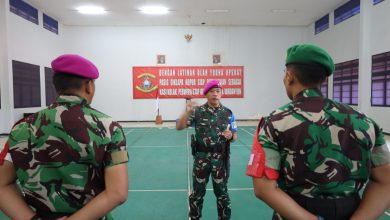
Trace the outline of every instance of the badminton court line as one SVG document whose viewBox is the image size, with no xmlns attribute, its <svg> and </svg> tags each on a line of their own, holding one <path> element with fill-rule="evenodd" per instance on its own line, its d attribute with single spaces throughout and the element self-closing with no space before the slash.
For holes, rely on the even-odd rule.
<svg viewBox="0 0 390 220">
<path fill-rule="evenodd" d="M 131 148 L 182 148 L 185 146 L 181 145 L 167 145 L 163 146 L 153 145 L 136 145 L 134 146 L 128 146 Z"/>
<path fill-rule="evenodd" d="M 161 146 L 157 145 L 136 145 L 134 146 L 128 146 L 131 148 L 182 148 L 185 146 L 183 145 L 159 145 Z M 248 145 L 238 145 L 232 144 L 231 147 L 244 147 Z"/>
<path fill-rule="evenodd" d="M 185 192 L 188 190 L 186 189 L 152 189 L 148 190 L 127 190 L 130 192 Z"/>
<path fill-rule="evenodd" d="M 253 136 L 253 133 L 248 132 L 246 129 L 240 128 L 241 130 L 245 132 L 251 136 Z"/>
<path fill-rule="evenodd" d="M 125 136 L 134 131 L 136 129 L 131 129 L 125 133 Z"/>
<path fill-rule="evenodd" d="M 132 189 L 134 190 L 127 190 L 130 192 L 185 192 L 189 190 L 187 189 L 147 189 L 141 190 L 143 189 L 136 190 Z M 228 188 L 229 191 L 251 191 L 255 188 Z M 205 190 L 209 191 L 213 191 L 213 189 L 212 188 L 208 188 Z"/>
</svg>

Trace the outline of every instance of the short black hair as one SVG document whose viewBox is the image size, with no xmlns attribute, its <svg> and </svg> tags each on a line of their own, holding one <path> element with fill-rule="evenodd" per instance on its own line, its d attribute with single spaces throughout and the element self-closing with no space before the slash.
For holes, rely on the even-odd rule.
<svg viewBox="0 0 390 220">
<path fill-rule="evenodd" d="M 292 63 L 285 66 L 290 69 L 291 68 L 295 74 L 298 80 L 302 85 L 307 86 L 317 86 L 324 82 L 326 80 L 327 76 L 327 71 L 324 67 L 320 65 L 315 65 L 299 64 Z"/>
<path fill-rule="evenodd" d="M 53 83 L 57 92 L 59 94 L 81 89 L 84 81 L 89 79 L 79 76 L 66 73 L 59 72 L 55 72 L 53 76 Z"/>
</svg>

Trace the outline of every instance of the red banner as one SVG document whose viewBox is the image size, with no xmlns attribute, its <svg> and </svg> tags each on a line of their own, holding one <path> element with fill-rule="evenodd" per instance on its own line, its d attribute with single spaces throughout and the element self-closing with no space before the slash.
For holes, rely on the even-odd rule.
<svg viewBox="0 0 390 220">
<path fill-rule="evenodd" d="M 215 79 L 219 79 L 222 87 L 222 97 L 227 98 L 244 98 L 244 70 L 243 66 L 203 66 L 199 67 L 173 66 L 158 67 L 154 66 L 152 67 L 133 67 L 133 99 L 150 99 L 158 97 L 161 98 L 200 98 L 205 96 L 202 93 L 204 85 L 210 80 Z"/>
</svg>

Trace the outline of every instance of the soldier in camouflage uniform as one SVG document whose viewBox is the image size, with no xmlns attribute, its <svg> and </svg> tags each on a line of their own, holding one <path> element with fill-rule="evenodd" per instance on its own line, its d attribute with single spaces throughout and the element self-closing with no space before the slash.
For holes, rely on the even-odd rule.
<svg viewBox="0 0 390 220">
<path fill-rule="evenodd" d="M 253 183 L 256 196 L 263 200 L 275 210 L 273 219 L 318 219 L 335 220 L 358 219 L 375 219 L 385 211 L 390 201 L 390 155 L 382 131 L 375 121 L 347 105 L 324 98 L 318 88 L 320 84 L 334 71 L 333 61 L 326 51 L 315 45 L 302 44 L 293 46 L 287 50 L 286 71 L 284 82 L 288 96 L 293 101 L 276 110 L 260 121 L 257 136 L 262 149 L 254 149 L 248 167 L 247 174 L 253 176 Z M 369 184 L 361 201 L 358 193 L 370 177 Z M 249 171 L 254 165 L 263 171 L 258 175 L 253 175 Z M 264 160 L 256 158 L 264 156 Z M 253 165 L 255 160 L 260 162 Z"/>
<path fill-rule="evenodd" d="M 221 88 L 218 80 L 211 80 L 205 86 L 203 93 L 208 99 L 207 103 L 198 107 L 194 108 L 194 103 L 189 103 L 188 107 L 189 111 L 184 114 L 179 120 L 177 124 L 177 129 L 181 130 L 191 125 L 195 125 L 195 145 L 196 149 L 193 149 L 194 164 L 193 165 L 193 190 L 189 198 L 189 203 L 190 207 L 189 216 L 190 220 L 196 220 L 200 219 L 202 215 L 203 199 L 206 192 L 206 187 L 211 174 L 214 192 L 217 199 L 218 220 L 228 220 L 231 216 L 231 209 L 230 198 L 228 192 L 227 185 L 229 173 L 229 142 L 237 140 L 237 129 L 233 113 L 231 110 L 220 104 L 221 92 Z"/>
<path fill-rule="evenodd" d="M 68 219 L 111 219 L 110 211 L 126 200 L 128 189 L 127 168 L 128 156 L 124 134 L 120 125 L 105 114 L 98 111 L 90 106 L 95 90 L 94 79 L 98 78 L 98 71 L 94 64 L 84 58 L 77 55 L 63 55 L 51 62 L 54 73 L 53 81 L 59 96 L 56 101 L 47 108 L 30 116 L 13 128 L 9 137 L 9 149 L 24 196 L 26 202 L 36 210 L 37 215 L 33 219 L 56 219 L 68 215 Z"/>
</svg>

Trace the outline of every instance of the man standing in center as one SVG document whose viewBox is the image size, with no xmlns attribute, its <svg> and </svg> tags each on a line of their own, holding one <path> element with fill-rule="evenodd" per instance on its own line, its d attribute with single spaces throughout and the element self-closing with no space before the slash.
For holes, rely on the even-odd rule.
<svg viewBox="0 0 390 220">
<path fill-rule="evenodd" d="M 196 108 L 193 102 L 187 103 L 187 110 L 177 122 L 176 129 L 181 130 L 191 125 L 195 126 L 195 134 L 191 144 L 194 159 L 193 170 L 193 190 L 189 198 L 190 209 L 188 217 L 192 220 L 196 220 L 200 219 L 203 205 L 203 197 L 205 196 L 207 184 L 211 173 L 214 192 L 217 199 L 218 220 L 229 220 L 231 215 L 231 206 L 227 186 L 229 174 L 229 165 L 230 143 L 237 140 L 237 129 L 233 112 L 220 103 L 222 90 L 218 80 L 211 80 L 205 86 L 203 92 L 207 99 L 207 103 Z"/>
</svg>

